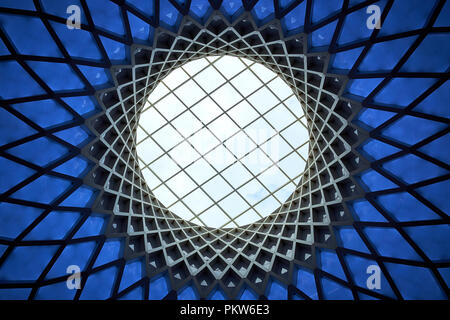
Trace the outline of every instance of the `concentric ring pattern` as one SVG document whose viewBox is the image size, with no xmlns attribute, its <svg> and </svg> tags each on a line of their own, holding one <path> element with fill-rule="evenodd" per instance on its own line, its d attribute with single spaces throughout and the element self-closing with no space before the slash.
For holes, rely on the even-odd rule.
<svg viewBox="0 0 450 320">
<path fill-rule="evenodd" d="M 246 1 L 234 0 L 199 0 L 121 1 L 117 0 L 15 1 L 3 0 L 0 6 L 1 133 L 0 138 L 0 299 L 258 299 L 448 299 L 450 278 L 449 213 L 449 61 L 450 3 L 446 1 L 390 0 L 377 1 L 275 0 Z M 271 215 L 253 224 L 229 230 L 204 228 L 184 221 L 163 207 L 149 190 L 140 171 L 135 149 L 138 118 L 148 94 L 171 70 L 197 58 L 225 54 L 239 56 L 264 64 L 283 78 L 303 104 L 310 135 L 310 151 L 304 175 L 292 196 Z M 67 267 L 74 265 L 81 269 L 81 290 L 67 289 Z M 370 4 L 381 8 L 381 29 L 369 29 L 366 23 Z M 80 7 L 81 29 L 69 29 L 66 24 L 68 6 Z M 366 281 L 374 267 L 380 269 L 380 285 L 373 289 Z"/>
</svg>

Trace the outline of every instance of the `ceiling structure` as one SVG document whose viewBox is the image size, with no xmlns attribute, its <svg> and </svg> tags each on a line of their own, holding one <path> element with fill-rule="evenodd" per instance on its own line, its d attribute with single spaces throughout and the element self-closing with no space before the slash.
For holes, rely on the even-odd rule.
<svg viewBox="0 0 450 320">
<path fill-rule="evenodd" d="M 184 299 L 188 298 L 236 299 L 447 299 L 450 274 L 449 221 L 448 125 L 449 3 L 445 1 L 336 1 L 332 7 L 327 0 L 239 1 L 81 1 L 81 30 L 68 30 L 66 8 L 75 1 L 30 1 L 3 1 L 0 10 L 1 129 L 0 240 L 0 298 L 5 299 Z M 228 229 L 200 226 L 176 216 L 158 201 L 145 179 L 136 153 L 139 118 L 149 95 L 170 72 L 192 61 L 214 55 L 229 55 L 260 63 L 282 77 L 302 104 L 310 139 L 306 168 L 294 192 L 275 212 L 250 225 Z M 81 290 L 68 290 L 66 284 L 68 264 L 81 267 Z M 366 28 L 367 6 L 375 4 L 381 8 L 381 29 Z M 366 282 L 370 265 L 381 270 L 381 289 L 368 289 Z M 31 35 L 20 32 L 25 25 Z"/>
<path fill-rule="evenodd" d="M 183 219 L 202 225 L 219 228 L 231 228 L 249 224 L 269 215 L 285 202 L 296 188 L 304 169 L 308 155 L 309 138 L 304 113 L 299 101 L 286 83 L 273 72 L 261 65 L 246 59 L 229 56 L 211 56 L 190 62 L 170 73 L 150 95 L 140 116 L 136 148 L 142 173 L 153 194 L 164 206 Z"/>
</svg>

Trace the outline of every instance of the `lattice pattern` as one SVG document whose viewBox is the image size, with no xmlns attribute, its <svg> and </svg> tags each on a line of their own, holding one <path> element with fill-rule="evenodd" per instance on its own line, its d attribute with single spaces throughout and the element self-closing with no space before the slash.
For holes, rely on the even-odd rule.
<svg viewBox="0 0 450 320">
<path fill-rule="evenodd" d="M 211 56 L 207 59 L 196 60 L 170 74 L 150 96 L 141 114 L 137 136 L 137 152 L 142 172 L 154 195 L 170 210 L 181 218 L 201 225 L 230 228 L 248 224 L 267 216 L 280 206 L 294 190 L 299 181 L 306 162 L 309 138 L 301 105 L 291 90 L 277 75 L 261 65 L 241 58 Z"/>
<path fill-rule="evenodd" d="M 445 1 L 344 1 L 331 8 L 326 1 L 256 1 L 192 2 L 160 1 L 146 3 L 79 0 L 83 12 L 82 29 L 70 34 L 65 26 L 66 12 L 49 1 L 2 2 L 0 21 L 1 114 L 1 164 L 0 291 L 1 298 L 78 298 L 229 298 L 382 299 L 448 298 L 449 264 L 448 231 L 448 130 L 448 60 L 449 4 Z M 283 77 L 304 105 L 311 141 L 306 171 L 294 194 L 275 213 L 252 225 L 227 231 L 196 226 L 173 215 L 154 198 L 141 175 L 135 152 L 138 117 L 144 101 L 159 80 L 187 61 L 214 54 L 236 55 L 262 63 Z M 74 263 L 82 268 L 82 290 L 69 290 L 65 287 L 66 267 Z M 366 7 L 374 3 L 382 8 L 382 29 L 365 29 Z M 370 290 L 365 286 L 367 265 L 378 265 L 382 272 L 381 290 Z M 22 23 L 39 38 L 38 42 L 19 36 Z M 108 81 L 110 76 L 103 68 L 110 68 L 114 87 Z M 95 93 L 98 103 L 90 97 Z"/>
</svg>

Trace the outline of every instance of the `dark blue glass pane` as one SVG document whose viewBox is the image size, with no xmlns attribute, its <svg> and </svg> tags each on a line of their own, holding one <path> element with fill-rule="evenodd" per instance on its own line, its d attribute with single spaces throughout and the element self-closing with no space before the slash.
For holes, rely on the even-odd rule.
<svg viewBox="0 0 450 320">
<path fill-rule="evenodd" d="M 167 279 L 163 276 L 162 277 L 158 277 L 151 280 L 149 286 L 149 299 L 152 300 L 160 300 L 164 298 L 168 293 L 169 292 L 169 288 Z"/>
<path fill-rule="evenodd" d="M 406 241 L 400 234 L 398 231 L 393 228 L 369 227 L 364 228 L 364 232 L 379 254 L 383 256 L 390 257 L 394 257 L 403 259 L 416 260 L 422 260 L 410 245 Z"/>
<path fill-rule="evenodd" d="M 25 206 L 7 203 L 5 202 L 0 202 L 0 218 L 2 222 L 0 225 L 0 237 L 6 238 L 10 238 L 14 239 L 21 233 L 37 218 L 42 214 L 43 210 L 41 209 Z"/>
<path fill-rule="evenodd" d="M 408 193 L 404 192 L 396 193 L 384 195 L 377 197 L 377 202 L 388 211 L 395 220 L 403 222 L 403 221 L 430 220 L 434 219 L 439 218 L 432 210 L 428 208 Z"/>
<path fill-rule="evenodd" d="M 64 239 L 74 226 L 80 217 L 80 213 L 76 212 L 70 212 L 52 211 L 29 233 L 25 236 L 24 240 L 60 240 Z"/>
<path fill-rule="evenodd" d="M 96 247 L 96 241 L 91 241 L 89 242 L 85 242 L 77 243 L 66 246 L 61 254 L 49 272 L 46 277 L 47 279 L 59 277 L 63 276 L 68 275 L 67 268 L 70 266 L 75 266 L 79 267 L 81 271 L 84 271 L 94 250 Z"/>
<path fill-rule="evenodd" d="M 120 291 L 121 291 L 127 288 L 138 281 L 143 278 L 144 273 L 142 272 L 146 269 L 143 270 L 143 264 L 141 260 L 134 260 L 136 261 L 131 261 L 126 264 L 124 268 L 123 275 L 120 283 L 119 290 Z"/>
<path fill-rule="evenodd" d="M 312 299 L 316 300 L 318 299 L 318 295 L 315 280 L 314 274 L 309 270 L 305 269 L 299 269 L 297 273 L 297 276 L 296 287 L 300 290 L 306 294 Z"/>
<path fill-rule="evenodd" d="M 20 246 L 13 249 L 13 250 L 6 260 L 0 267 L 0 281 L 34 281 L 39 277 L 56 252 L 59 246 Z"/>
<path fill-rule="evenodd" d="M 332 14 L 335 13 L 341 9 L 343 2 L 343 0 L 336 0 L 332 1 L 326 0 L 316 0 L 313 2 L 312 17 L 312 22 L 315 23 Z"/>
<path fill-rule="evenodd" d="M 109 298 L 112 292 L 112 290 L 117 274 L 118 268 L 114 266 L 97 272 L 90 275 L 85 285 L 81 294 L 80 299 L 85 300 L 101 300 Z M 102 288 L 102 290 L 98 290 L 98 288 Z"/>
<path fill-rule="evenodd" d="M 395 283 L 402 295 L 404 299 L 445 299 L 445 296 L 442 290 L 439 286 L 434 276 L 429 269 L 419 267 L 400 264 L 386 263 L 385 264 Z"/>
</svg>

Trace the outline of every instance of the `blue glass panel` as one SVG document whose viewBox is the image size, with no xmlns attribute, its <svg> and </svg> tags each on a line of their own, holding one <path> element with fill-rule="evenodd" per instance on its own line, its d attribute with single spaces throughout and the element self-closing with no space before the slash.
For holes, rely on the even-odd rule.
<svg viewBox="0 0 450 320">
<path fill-rule="evenodd" d="M 96 246 L 96 241 L 90 241 L 67 245 L 62 252 L 49 272 L 46 276 L 46 279 L 54 278 L 63 276 L 68 275 L 67 270 L 68 266 L 74 265 L 78 266 L 82 272 L 86 268 L 90 258 L 91 257 Z"/>
<path fill-rule="evenodd" d="M 450 144 L 450 134 L 447 134 L 433 141 L 419 149 L 419 151 L 423 152 L 428 155 L 437 159 L 445 163 L 450 163 L 450 151 L 448 147 Z"/>
<path fill-rule="evenodd" d="M 17 51 L 21 54 L 26 55 L 46 56 L 53 57 L 63 57 L 63 56 L 50 35 L 42 21 L 38 18 L 16 15 L 4 14 L 0 14 L 0 23 Z"/>
<path fill-rule="evenodd" d="M 448 108 L 448 101 L 450 101 L 450 81 L 446 81 L 446 82 L 434 91 L 425 99 L 421 102 L 415 107 L 414 106 L 414 111 L 422 112 L 427 114 L 431 114 L 444 117 L 450 118 L 450 108 Z"/>
<path fill-rule="evenodd" d="M 127 288 L 135 283 L 140 280 L 141 280 L 144 274 L 143 265 L 141 260 L 136 260 L 128 262 L 125 266 L 119 288 L 119 292 Z"/>
<path fill-rule="evenodd" d="M 333 68 L 350 70 L 360 55 L 363 49 L 363 47 L 359 47 L 361 48 L 357 48 L 350 50 L 343 51 L 335 54 L 332 59 L 332 64 Z"/>
<path fill-rule="evenodd" d="M 102 216 L 94 214 L 91 214 L 86 220 L 74 236 L 73 238 L 80 238 L 94 236 L 101 234 L 101 233 L 105 224 L 105 218 Z"/>
<path fill-rule="evenodd" d="M 222 291 L 220 289 L 216 289 L 218 290 L 215 290 L 213 294 L 209 297 L 209 300 L 225 300 L 226 298 Z"/>
<path fill-rule="evenodd" d="M 343 0 L 336 0 L 332 1 L 326 0 L 315 0 L 313 4 L 312 11 L 312 21 L 313 23 L 317 22 L 330 15 L 337 12 L 338 11 L 342 8 Z"/>
<path fill-rule="evenodd" d="M 242 8 L 242 1 L 240 0 L 225 0 L 222 3 L 222 7 L 224 12 L 230 16 L 234 15 L 238 10 Z"/>
<path fill-rule="evenodd" d="M 40 177 L 16 192 L 11 197 L 41 203 L 48 204 L 55 200 L 59 196 L 65 192 L 71 185 L 71 181 L 66 180 L 45 175 Z"/>
<path fill-rule="evenodd" d="M 0 257 L 2 256 L 8 247 L 7 245 L 0 245 Z"/>
<path fill-rule="evenodd" d="M 36 61 L 29 61 L 28 64 L 38 75 L 53 91 L 66 90 L 70 90 L 83 89 L 84 85 L 80 78 L 78 77 L 69 65 L 63 63 L 59 63 Z M 61 76 L 64 75 L 64 81 L 61 81 Z"/>
<path fill-rule="evenodd" d="M 385 265 L 402 295 L 404 299 L 419 299 L 423 300 L 434 299 L 446 299 L 446 295 L 442 291 L 430 270 L 425 268 L 406 265 L 389 263 L 385 263 Z"/>
<path fill-rule="evenodd" d="M 86 131 L 81 127 L 77 126 L 78 127 L 73 127 L 65 130 L 54 133 L 54 135 L 70 143 L 75 146 L 79 146 L 85 142 L 86 142 L 89 136 L 88 135 Z"/>
<path fill-rule="evenodd" d="M 149 40 L 150 30 L 150 25 L 136 16 L 130 13 L 128 13 L 128 17 L 132 34 L 135 41 L 138 40 L 147 41 Z"/>
<path fill-rule="evenodd" d="M 274 1 L 272 0 L 259 0 L 255 5 L 252 11 L 253 15 L 255 16 L 256 20 L 262 21 L 264 20 L 274 13 L 275 10 L 274 5 Z"/>
<path fill-rule="evenodd" d="M 184 7 L 186 4 L 186 0 L 173 0 L 176 2 L 182 7 Z"/>
<path fill-rule="evenodd" d="M 45 286 L 39 288 L 35 297 L 35 299 L 40 300 L 72 300 L 74 297 L 77 291 L 76 289 L 68 289 L 66 281 L 65 281 Z"/>
<path fill-rule="evenodd" d="M 394 78 L 381 89 L 378 94 L 374 97 L 374 101 L 378 103 L 389 105 L 408 106 L 432 85 L 436 82 L 436 79 L 424 78 Z"/>
<path fill-rule="evenodd" d="M 380 33 L 381 36 L 403 32 L 418 29 L 424 26 L 436 2 L 435 0 L 426 1 L 420 0 L 402 0 L 400 1 L 394 1 L 392 6 L 381 28 Z"/>
<path fill-rule="evenodd" d="M 93 87 L 94 86 L 99 87 L 97 86 L 105 87 L 106 85 L 111 86 L 112 84 L 112 79 L 110 82 L 110 72 L 103 68 L 93 67 L 82 65 L 78 65 L 78 67 Z"/>
<path fill-rule="evenodd" d="M 168 283 L 167 279 L 163 276 L 157 278 L 155 278 L 150 281 L 149 288 L 149 299 L 152 300 L 160 300 L 167 296 L 169 289 Z"/>
<path fill-rule="evenodd" d="M 429 34 L 422 42 L 406 62 L 401 69 L 401 71 L 410 72 L 445 72 L 450 64 L 450 55 L 446 54 L 450 51 L 450 34 Z"/>
<path fill-rule="evenodd" d="M 164 1 L 160 2 L 160 21 L 162 25 L 168 28 L 173 30 L 181 19 L 181 16 L 177 9 L 168 1 Z"/>
<path fill-rule="evenodd" d="M 26 235 L 25 240 L 59 240 L 64 239 L 71 230 L 78 220 L 81 214 L 77 212 L 70 212 L 52 211 L 33 229 Z"/>
<path fill-rule="evenodd" d="M 376 261 L 371 260 L 353 255 L 349 255 L 345 254 L 344 258 L 354 281 L 357 286 L 364 288 L 368 288 L 367 281 L 370 276 L 374 272 L 367 272 L 369 266 L 375 266 L 379 267 Z M 394 298 L 396 297 L 382 271 L 380 269 L 380 289 L 370 289 L 377 293 L 385 295 Z"/>
<path fill-rule="evenodd" d="M 41 166 L 45 166 L 53 162 L 62 157 L 70 151 L 64 146 L 46 137 L 42 137 L 23 144 L 19 145 L 8 150 L 8 153 L 37 165 Z M 45 152 L 41 151 L 45 150 Z"/>
<path fill-rule="evenodd" d="M 51 22 L 51 25 L 57 34 L 62 43 L 67 51 L 71 57 L 76 58 L 95 60 L 100 60 L 103 58 L 101 53 L 91 33 L 87 31 L 80 29 L 71 29 L 67 28 L 67 25 L 55 22 Z"/>
<path fill-rule="evenodd" d="M 117 5 L 110 1 L 106 0 L 87 0 L 90 12 L 95 25 L 99 27 L 107 30 L 117 34 L 123 35 L 125 34 L 124 25 L 123 27 L 122 17 L 120 9 Z"/>
<path fill-rule="evenodd" d="M 258 297 L 250 288 L 246 288 L 242 293 L 239 299 L 240 300 L 257 300 L 258 298 Z"/>
<path fill-rule="evenodd" d="M 300 28 L 303 27 L 305 20 L 306 5 L 306 1 L 301 2 L 298 6 L 288 13 L 281 19 L 281 23 L 284 29 L 288 31 L 292 31 Z"/>
<path fill-rule="evenodd" d="M 377 202 L 382 205 L 384 209 L 386 209 L 394 219 L 401 222 L 406 221 L 431 220 L 439 218 L 434 212 L 412 196 L 406 192 L 399 193 L 395 193 L 381 196 L 377 197 Z"/>
<path fill-rule="evenodd" d="M 0 194 L 8 190 L 24 180 L 36 172 L 34 170 L 2 157 L 0 157 L 0 177 L 2 177 L 0 180 Z"/>
<path fill-rule="evenodd" d="M 154 15 L 154 0 L 148 0 L 144 1 L 140 0 L 127 0 L 126 2 L 130 4 L 137 9 L 147 16 L 149 17 L 153 17 Z"/>
<path fill-rule="evenodd" d="M 122 251 L 123 250 L 122 241 L 116 239 L 106 240 L 98 256 L 94 265 L 94 268 L 105 264 L 118 259 L 121 257 Z"/>
<path fill-rule="evenodd" d="M 434 25 L 434 27 L 446 27 L 450 26 L 450 2 L 446 1 Z"/>
<path fill-rule="evenodd" d="M 108 38 L 101 36 L 100 35 L 100 39 L 109 57 L 109 59 L 113 60 L 115 62 L 120 62 L 126 59 L 127 55 L 126 56 L 127 48 L 124 44 Z"/>
<path fill-rule="evenodd" d="M 139 286 L 126 294 L 123 296 L 118 299 L 120 300 L 142 300 L 144 297 L 144 290 L 142 286 Z"/>
<path fill-rule="evenodd" d="M 0 40 L 0 56 L 9 55 L 10 53 L 6 46 L 3 42 L 4 41 Z"/>
<path fill-rule="evenodd" d="M 337 21 L 333 21 L 335 22 L 330 23 L 323 27 L 313 32 L 311 37 L 312 41 L 312 46 L 315 47 L 325 46 L 329 45 L 332 39 L 337 23 Z"/>
<path fill-rule="evenodd" d="M 351 290 L 346 287 L 343 286 L 327 278 L 323 277 L 322 279 L 321 277 L 321 282 L 323 294 L 325 299 L 334 300 L 352 300 L 353 296 Z"/>
<path fill-rule="evenodd" d="M 416 191 L 444 212 L 450 212 L 450 201 L 447 200 L 450 199 L 450 181 L 448 180 L 429 185 L 421 188 L 416 189 Z"/>
<path fill-rule="evenodd" d="M 6 144 L 20 139 L 32 135 L 38 132 L 32 128 L 22 121 L 5 110 L 6 109 L 0 108 L 0 145 Z"/>
<path fill-rule="evenodd" d="M 379 72 L 382 70 L 391 70 L 399 61 L 417 38 L 417 36 L 411 36 L 413 37 L 402 38 L 394 40 L 384 42 L 380 42 L 373 45 L 364 59 L 361 63 L 358 69 L 359 71 L 368 72 L 374 71 Z M 384 57 L 381 60 L 380 57 Z"/>
<path fill-rule="evenodd" d="M 32 289 L 30 288 L 13 288 L 11 289 L 0 289 L 0 300 L 27 300 L 30 294 Z"/>
<path fill-rule="evenodd" d="M 37 279 L 43 271 L 57 250 L 58 246 L 18 246 L 20 247 L 15 247 L 4 263 L 0 267 L 0 280 L 4 281 L 33 281 Z"/>
<path fill-rule="evenodd" d="M 410 184 L 429 179 L 443 175 L 447 174 L 449 170 L 446 170 L 423 159 L 411 154 L 406 155 L 395 159 L 385 163 L 381 166 L 385 169 L 408 184 Z"/>
<path fill-rule="evenodd" d="M 287 292 L 287 288 L 276 281 L 271 281 L 271 284 L 269 285 L 267 290 L 268 290 L 266 295 L 269 300 L 287 300 L 288 297 Z"/>
<path fill-rule="evenodd" d="M 369 190 L 373 192 L 381 190 L 394 188 L 398 187 L 397 185 L 377 172 L 373 170 L 369 170 L 367 171 L 361 175 L 361 179 L 364 184 Z"/>
<path fill-rule="evenodd" d="M 369 79 L 357 79 L 351 80 L 348 82 L 347 89 L 348 92 L 355 95 L 365 97 L 369 95 L 379 84 L 383 79 L 384 78 L 373 78 Z"/>
<path fill-rule="evenodd" d="M 198 295 L 196 291 L 193 287 L 189 286 L 187 286 L 178 293 L 178 300 L 196 300 L 198 299 Z"/>
<path fill-rule="evenodd" d="M 368 126 L 370 128 L 375 128 L 379 126 L 391 118 L 396 114 L 392 112 L 391 112 L 374 109 L 368 108 L 364 108 L 360 113 L 358 116 L 358 120 L 362 122 Z"/>
<path fill-rule="evenodd" d="M 89 165 L 87 161 L 87 160 L 80 156 L 76 157 L 75 157 L 70 160 L 65 162 L 61 165 L 54 169 L 53 170 L 53 171 L 65 174 L 76 177 L 79 177 L 88 169 Z"/>
<path fill-rule="evenodd" d="M 90 204 L 91 200 L 93 200 L 94 191 L 91 187 L 81 186 L 70 195 L 60 204 L 61 206 L 76 207 L 88 207 Z"/>
<path fill-rule="evenodd" d="M 207 16 L 208 10 L 210 13 L 211 9 L 211 8 L 210 4 L 208 0 L 192 0 L 191 4 L 190 9 L 191 14 L 196 17 L 201 18 L 204 20 Z"/>
<path fill-rule="evenodd" d="M 72 97 L 62 98 L 62 100 L 66 103 L 73 109 L 81 115 L 83 115 L 95 110 L 95 104 L 93 99 L 89 96 L 75 96 L 77 97 Z"/>
<path fill-rule="evenodd" d="M 450 234 L 450 225 L 432 225 L 426 226 L 408 227 L 404 228 L 407 233 L 413 240 L 425 253 L 431 260 L 439 262 L 447 262 L 450 258 L 450 241 L 447 240 Z"/>
<path fill-rule="evenodd" d="M 382 142 L 378 140 L 373 139 L 369 139 L 367 143 L 362 146 L 362 150 L 371 158 L 375 160 L 378 160 L 400 151 L 402 151 L 401 150 L 388 144 Z"/>
<path fill-rule="evenodd" d="M 99 271 L 89 276 L 81 294 L 80 299 L 85 300 L 101 300 L 109 298 L 111 296 L 112 290 L 118 270 L 119 269 L 115 266 Z M 99 288 L 103 288 L 100 291 Z"/>
<path fill-rule="evenodd" d="M 335 251 L 327 250 L 321 250 L 319 249 L 316 251 L 317 255 L 317 261 L 318 265 L 322 270 L 342 279 L 346 280 L 346 278 L 340 262 L 338 257 Z"/>
<path fill-rule="evenodd" d="M 297 273 L 296 287 L 304 293 L 308 295 L 311 299 L 317 300 L 318 299 L 318 295 L 315 280 L 314 274 L 309 270 L 303 269 L 299 269 Z"/>
<path fill-rule="evenodd" d="M 438 270 L 446 283 L 449 288 L 450 284 L 450 267 L 448 268 L 442 268 L 438 269 Z"/>
<path fill-rule="evenodd" d="M 392 257 L 411 260 L 421 260 L 421 259 L 411 246 L 405 240 L 396 229 L 392 228 L 368 227 L 364 227 L 364 232 L 370 241 L 374 246 L 380 255 L 388 257 Z"/>
<path fill-rule="evenodd" d="M 349 206 L 352 210 L 354 214 L 359 221 L 384 222 L 388 221 L 383 217 L 381 213 L 376 210 L 368 201 L 364 200 L 359 200 L 349 204 Z"/>
<path fill-rule="evenodd" d="M 65 109 L 54 100 L 44 100 L 34 101 L 13 105 L 13 108 L 18 111 L 37 124 L 43 128 L 47 128 L 73 120 L 73 116 Z"/>
<path fill-rule="evenodd" d="M 1 6 L 3 7 L 10 8 L 20 9 L 27 10 L 35 10 L 35 7 L 33 3 L 33 0 L 23 0 L 19 1 L 15 0 L 2 0 Z"/>
<path fill-rule="evenodd" d="M 43 211 L 42 209 L 12 204 L 4 202 L 0 202 L 0 237 L 15 238 L 39 216 Z"/>
<path fill-rule="evenodd" d="M 338 240 L 341 246 L 345 248 L 354 250 L 367 253 L 370 253 L 366 246 L 357 232 L 353 227 L 336 227 L 335 229 L 337 232 L 338 236 Z"/>
<path fill-rule="evenodd" d="M 34 80 L 17 62 L 13 61 L 0 61 L 0 73 L 3 79 L 2 84 L 0 87 L 0 97 L 4 99 L 8 99 L 20 97 L 34 96 L 35 95 L 44 94 L 45 92 Z M 17 85 L 19 82 L 21 85 Z"/>
<path fill-rule="evenodd" d="M 284 10 L 285 9 L 290 5 L 296 1 L 294 0 L 279 0 L 278 3 L 279 3 L 279 7 Z"/>
<path fill-rule="evenodd" d="M 366 7 L 363 8 L 352 13 L 347 15 L 343 24 L 340 37 L 338 39 L 338 43 L 341 45 L 350 43 L 369 38 L 373 31 L 373 30 L 367 28 L 366 23 L 369 16 L 366 12 Z M 386 4 L 387 0 L 382 0 L 375 3 L 377 5 L 383 10 Z"/>
<path fill-rule="evenodd" d="M 446 128 L 446 124 L 424 119 L 411 116 L 403 116 L 402 118 L 396 121 L 392 124 L 382 131 L 383 135 L 404 143 L 409 145 L 413 145 L 442 130 Z"/>
</svg>

